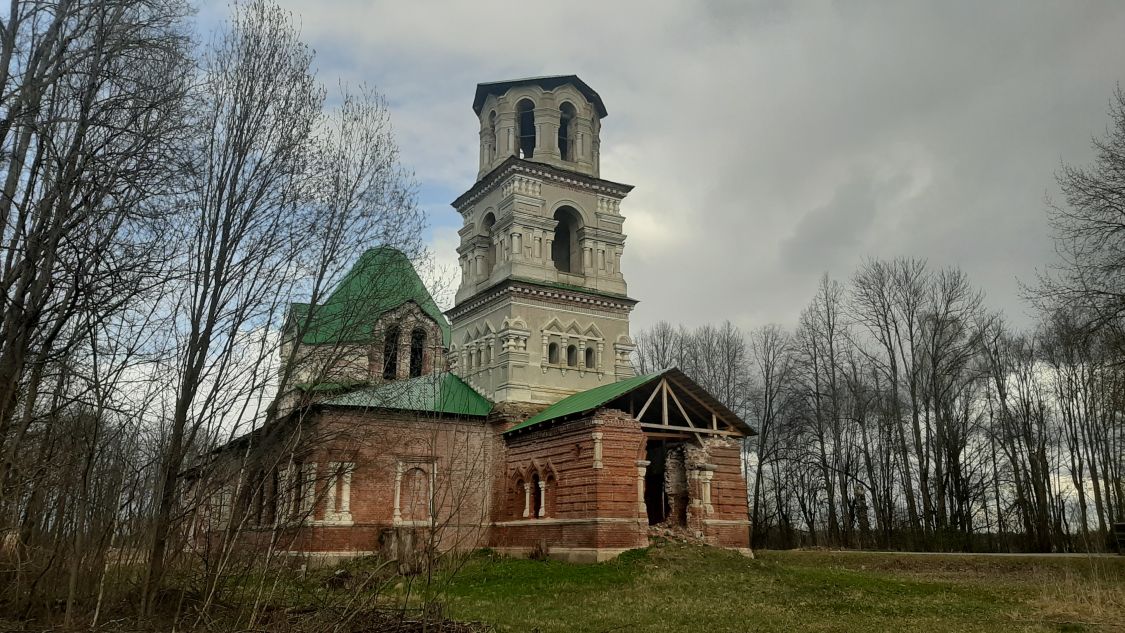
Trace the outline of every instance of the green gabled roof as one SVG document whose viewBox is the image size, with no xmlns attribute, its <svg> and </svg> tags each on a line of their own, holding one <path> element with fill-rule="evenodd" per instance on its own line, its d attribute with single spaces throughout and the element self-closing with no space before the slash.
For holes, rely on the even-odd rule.
<svg viewBox="0 0 1125 633">
<path fill-rule="evenodd" d="M 322 405 L 355 408 L 372 408 L 472 416 L 487 416 L 492 408 L 492 404 L 458 377 L 450 372 L 444 372 L 404 380 L 388 382 L 381 385 L 361 389 L 323 401 Z"/>
<path fill-rule="evenodd" d="M 299 390 L 308 393 L 323 393 L 337 391 L 342 391 L 358 387 L 369 383 L 361 381 L 343 381 L 341 382 L 298 383 L 294 386 Z"/>
<path fill-rule="evenodd" d="M 384 313 L 411 301 L 415 302 L 423 312 L 435 320 L 442 332 L 444 346 L 450 342 L 450 326 L 406 255 L 394 248 L 381 247 L 367 250 L 339 283 L 323 304 L 316 308 L 302 340 L 304 344 L 314 345 L 321 344 L 361 343 L 371 341 L 375 324 Z M 306 303 L 291 303 L 289 322 L 301 323 L 309 314 L 310 305 Z"/>
<path fill-rule="evenodd" d="M 528 428 L 547 421 L 593 410 L 631 391 L 657 379 L 670 370 L 664 370 L 652 374 L 637 376 L 621 381 L 607 384 L 575 394 L 563 399 L 527 420 L 509 429 L 504 433 L 511 433 L 515 431 Z"/>
</svg>

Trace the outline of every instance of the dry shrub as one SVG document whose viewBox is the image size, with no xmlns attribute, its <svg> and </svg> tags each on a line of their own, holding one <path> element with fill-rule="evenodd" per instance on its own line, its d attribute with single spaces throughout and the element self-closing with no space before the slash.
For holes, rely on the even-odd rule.
<svg viewBox="0 0 1125 633">
<path fill-rule="evenodd" d="M 1043 620 L 1054 623 L 1069 623 L 1104 627 L 1110 630 L 1120 630 L 1125 622 L 1125 592 L 1121 584 L 1096 571 L 1088 577 L 1068 571 L 1042 584 L 1039 596 L 1031 601 Z"/>
<path fill-rule="evenodd" d="M 533 546 L 528 555 L 529 560 L 544 561 L 548 560 L 550 556 L 549 547 L 545 540 L 540 540 Z"/>
</svg>

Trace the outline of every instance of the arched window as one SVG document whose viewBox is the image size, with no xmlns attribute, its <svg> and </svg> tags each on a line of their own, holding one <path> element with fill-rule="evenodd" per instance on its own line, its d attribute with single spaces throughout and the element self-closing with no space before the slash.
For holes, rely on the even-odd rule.
<svg viewBox="0 0 1125 633">
<path fill-rule="evenodd" d="M 483 365 L 487 367 L 491 364 L 492 360 L 492 346 L 490 341 L 486 340 L 484 344 L 483 361 Z"/>
<path fill-rule="evenodd" d="M 393 326 L 387 330 L 385 334 L 383 354 L 383 378 L 386 380 L 392 380 L 397 377 L 398 367 L 398 357 L 400 333 L 398 326 Z"/>
<path fill-rule="evenodd" d="M 487 155 L 490 164 L 495 158 L 497 142 L 496 131 L 496 113 L 494 110 L 489 113 L 488 122 L 488 137 L 486 142 L 488 143 L 488 151 Z"/>
<path fill-rule="evenodd" d="M 573 345 L 567 346 L 567 365 L 571 367 L 577 367 L 577 347 Z"/>
<path fill-rule="evenodd" d="M 492 234 L 492 230 L 495 223 L 495 216 L 491 213 L 487 213 L 482 222 L 482 234 L 487 240 L 487 249 L 484 264 L 484 276 L 486 279 L 490 277 L 494 268 L 496 260 L 495 254 L 496 248 L 493 243 Z"/>
<path fill-rule="evenodd" d="M 525 481 L 521 478 L 517 478 L 515 492 L 515 498 L 512 506 L 513 518 L 522 518 L 524 515 L 526 497 L 525 494 Z"/>
<path fill-rule="evenodd" d="M 581 220 L 579 214 L 572 207 L 559 207 L 553 216 L 557 223 L 551 248 L 552 261 L 559 272 L 573 273 L 581 273 L 581 259 L 578 242 L 578 230 L 581 226 Z"/>
<path fill-rule="evenodd" d="M 412 468 L 403 475 L 400 492 L 401 500 L 401 514 L 403 519 L 407 521 L 427 521 L 431 519 L 430 506 L 430 483 L 428 474 L 422 468 Z"/>
<path fill-rule="evenodd" d="M 574 160 L 573 151 L 573 123 L 576 115 L 576 111 L 573 105 L 568 102 L 564 102 L 560 107 L 560 117 L 558 131 L 558 145 L 562 161 L 570 161 Z"/>
<path fill-rule="evenodd" d="M 412 377 L 418 377 L 422 375 L 423 371 L 424 353 L 426 342 L 426 332 L 421 328 L 415 328 L 411 333 L 409 375 Z"/>
<path fill-rule="evenodd" d="M 594 349 L 588 346 L 585 350 L 585 367 L 588 369 L 593 369 L 595 366 L 595 356 Z"/>
<path fill-rule="evenodd" d="M 548 364 L 559 364 L 559 345 L 553 342 L 549 344 L 548 351 Z"/>
<path fill-rule="evenodd" d="M 540 481 L 538 474 L 533 474 L 531 480 L 531 489 L 530 518 L 535 518 L 539 517 L 541 505 L 543 500 L 539 483 Z"/>
<path fill-rule="evenodd" d="M 528 99 L 523 99 L 517 105 L 518 134 L 519 148 L 519 157 L 529 159 L 533 157 L 536 145 L 536 131 L 535 126 L 534 103 Z"/>
</svg>

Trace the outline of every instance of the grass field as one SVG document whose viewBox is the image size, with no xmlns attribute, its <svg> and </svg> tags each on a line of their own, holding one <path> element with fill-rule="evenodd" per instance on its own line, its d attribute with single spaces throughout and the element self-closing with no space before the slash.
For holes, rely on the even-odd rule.
<svg viewBox="0 0 1125 633">
<path fill-rule="evenodd" d="M 478 620 L 494 624 L 499 631 L 538 631 L 542 633 L 582 631 L 740 631 L 988 631 L 1125 631 L 1125 558 L 1075 558 L 963 556 L 926 556 L 870 553 L 760 552 L 755 561 L 721 550 L 678 544 L 664 544 L 627 553 L 612 562 L 590 565 L 476 557 L 452 580 L 447 593 L 449 615 L 460 620 Z"/>
</svg>

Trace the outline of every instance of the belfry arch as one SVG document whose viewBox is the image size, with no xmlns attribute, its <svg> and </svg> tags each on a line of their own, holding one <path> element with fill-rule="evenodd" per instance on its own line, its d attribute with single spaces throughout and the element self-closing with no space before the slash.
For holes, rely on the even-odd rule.
<svg viewBox="0 0 1125 633">
<path fill-rule="evenodd" d="M 559 122 L 557 139 L 561 160 L 570 162 L 575 160 L 574 143 L 574 130 L 577 114 L 576 108 L 570 102 L 563 102 L 559 107 Z"/>
<path fill-rule="evenodd" d="M 517 133 L 519 158 L 529 159 L 534 157 L 537 141 L 535 115 L 535 105 L 530 99 L 524 98 L 517 103 Z"/>
<path fill-rule="evenodd" d="M 557 222 L 554 232 L 554 237 L 551 248 L 551 258 L 557 271 L 572 274 L 583 274 L 581 251 L 578 234 L 583 225 L 581 215 L 577 210 L 569 206 L 561 206 L 554 212 L 553 219 Z"/>
<path fill-rule="evenodd" d="M 496 249 L 493 243 L 492 234 L 496 219 L 494 214 L 490 212 L 486 214 L 481 223 L 481 234 L 487 240 L 486 251 L 484 259 L 484 268 L 482 272 L 485 279 L 490 278 L 496 263 Z"/>
</svg>

